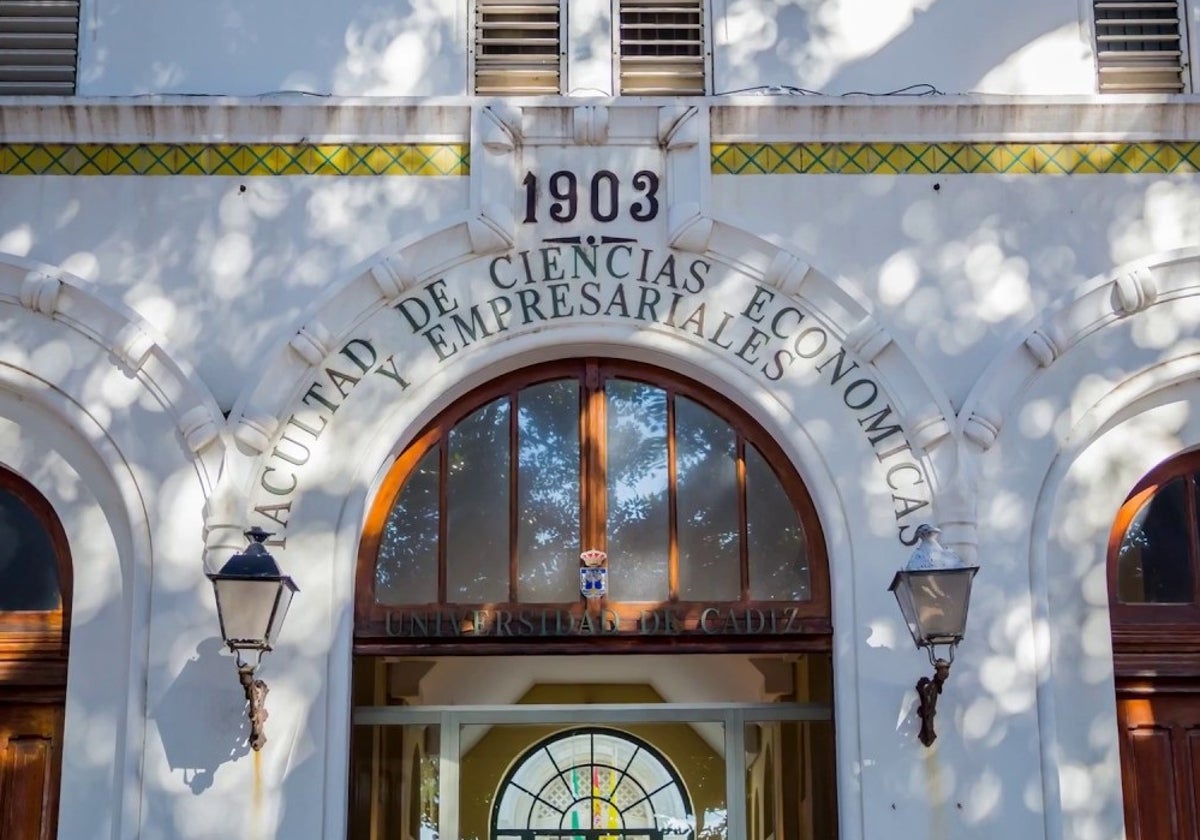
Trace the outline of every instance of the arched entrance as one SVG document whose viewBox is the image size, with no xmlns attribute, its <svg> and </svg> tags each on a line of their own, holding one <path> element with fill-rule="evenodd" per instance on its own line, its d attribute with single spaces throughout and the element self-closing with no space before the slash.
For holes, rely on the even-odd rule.
<svg viewBox="0 0 1200 840">
<path fill-rule="evenodd" d="M 71 568 L 65 533 L 48 503 L 28 481 L 0 469 L 0 837 L 16 840 L 40 840 L 56 836 L 62 746 L 71 583 Z"/>
<path fill-rule="evenodd" d="M 1174 458 L 1154 469 L 1137 485 L 1118 514 L 1109 543 L 1109 587 L 1123 787 L 1127 836 L 1136 840 L 1183 840 L 1200 834 L 1200 546 L 1200 452 Z"/>
<path fill-rule="evenodd" d="M 836 835 L 828 572 L 820 526 L 803 484 L 775 443 L 736 405 L 707 388 L 648 365 L 595 358 L 554 362 L 518 371 L 470 393 L 433 420 L 398 457 L 375 498 L 362 542 L 356 591 L 355 698 L 350 831 L 352 837 L 591 838 L 610 837 L 831 837 Z M 649 791 L 649 806 L 625 799 L 635 780 Z M 539 792 L 551 778 L 568 779 L 555 798 Z M 586 734 L 589 755 L 572 758 L 554 749 L 580 746 Z M 537 755 L 549 777 L 526 785 Z M 675 783 L 679 801 L 657 801 Z M 567 766 L 591 768 L 589 781 Z"/>
</svg>

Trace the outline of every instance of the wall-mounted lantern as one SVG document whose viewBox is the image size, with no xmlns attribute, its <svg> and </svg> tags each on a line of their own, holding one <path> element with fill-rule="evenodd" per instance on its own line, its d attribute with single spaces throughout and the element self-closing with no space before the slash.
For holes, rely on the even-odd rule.
<svg viewBox="0 0 1200 840">
<path fill-rule="evenodd" d="M 240 682 L 245 692 L 251 729 L 249 744 L 255 750 L 260 750 L 266 741 L 263 726 L 267 716 L 264 704 L 269 689 L 261 679 L 255 679 L 254 675 L 263 653 L 272 650 L 294 594 L 298 589 L 290 577 L 282 574 L 278 565 L 263 543 L 271 534 L 256 526 L 243 533 L 250 542 L 244 552 L 232 556 L 218 572 L 207 575 L 213 584 L 223 640 L 236 657 Z M 247 654 L 253 654 L 252 661 L 245 658 Z"/>
<path fill-rule="evenodd" d="M 919 541 L 906 566 L 896 573 L 890 587 L 896 598 L 917 648 L 925 648 L 934 669 L 934 678 L 921 677 L 916 686 L 919 699 L 918 715 L 922 721 L 918 739 L 927 747 L 935 741 L 934 719 L 938 697 L 947 678 L 957 645 L 963 638 L 973 578 L 980 567 L 967 564 L 952 551 L 940 545 L 937 539 L 940 530 L 928 524 L 921 524 L 915 533 Z M 945 656 L 938 656 L 938 645 L 945 647 Z"/>
</svg>

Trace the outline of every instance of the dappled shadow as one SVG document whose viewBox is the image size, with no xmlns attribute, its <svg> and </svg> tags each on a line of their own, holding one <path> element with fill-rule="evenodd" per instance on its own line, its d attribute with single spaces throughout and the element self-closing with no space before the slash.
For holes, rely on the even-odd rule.
<svg viewBox="0 0 1200 840">
<path fill-rule="evenodd" d="M 245 709 L 246 703 L 233 660 L 220 654 L 224 646 L 219 638 L 210 638 L 200 644 L 149 715 L 156 723 L 168 765 L 172 771 L 180 771 L 184 782 L 194 794 L 199 794 L 212 786 L 216 772 L 222 764 L 236 760 L 248 754 L 249 725 Z"/>
</svg>

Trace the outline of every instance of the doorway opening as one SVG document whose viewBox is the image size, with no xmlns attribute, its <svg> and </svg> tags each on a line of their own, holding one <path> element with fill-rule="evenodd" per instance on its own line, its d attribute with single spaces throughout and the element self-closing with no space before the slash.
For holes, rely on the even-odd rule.
<svg viewBox="0 0 1200 840">
<path fill-rule="evenodd" d="M 766 840 L 836 837 L 836 808 L 830 666 L 828 655 L 711 655 L 682 656 L 358 657 L 355 667 L 350 832 L 352 840 L 461 838 L 465 840 Z"/>
</svg>

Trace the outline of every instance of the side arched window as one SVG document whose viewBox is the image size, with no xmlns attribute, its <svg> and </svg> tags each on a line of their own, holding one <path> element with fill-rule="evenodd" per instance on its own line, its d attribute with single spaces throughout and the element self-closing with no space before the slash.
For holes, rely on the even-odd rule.
<svg viewBox="0 0 1200 840">
<path fill-rule="evenodd" d="M 1154 469 L 1135 488 L 1119 512 L 1110 538 L 1109 589 L 1114 626 L 1147 622 L 1200 622 L 1200 499 L 1200 454 L 1192 453 L 1171 460 Z"/>
<path fill-rule="evenodd" d="M 68 614 L 71 601 L 71 568 L 65 534 L 49 503 L 24 479 L 0 469 L 0 804 L 8 797 L 19 807 L 0 807 L 0 837 L 54 837 L 56 832 L 67 665 Z"/>
<path fill-rule="evenodd" d="M 25 480 L 11 473 L 0 471 L 0 649 L 9 660 L 35 649 L 41 656 L 59 654 L 64 662 L 71 588 L 71 570 L 65 534 L 48 502 Z"/>
</svg>

